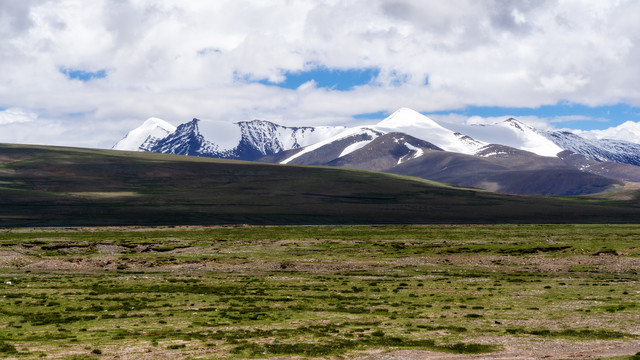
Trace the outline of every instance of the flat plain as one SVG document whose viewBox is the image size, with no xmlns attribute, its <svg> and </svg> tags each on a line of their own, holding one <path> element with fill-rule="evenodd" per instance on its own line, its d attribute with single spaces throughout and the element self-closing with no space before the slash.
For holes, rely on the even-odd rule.
<svg viewBox="0 0 640 360">
<path fill-rule="evenodd" d="M 640 225 L 567 225 L 479 226 L 378 226 L 152 227 L 28 228 L 0 229 L 0 358 L 93 359 L 156 359 L 303 358 L 421 359 L 493 358 L 498 359 L 592 359 L 599 358 L 636 359 L 640 348 Z"/>
</svg>

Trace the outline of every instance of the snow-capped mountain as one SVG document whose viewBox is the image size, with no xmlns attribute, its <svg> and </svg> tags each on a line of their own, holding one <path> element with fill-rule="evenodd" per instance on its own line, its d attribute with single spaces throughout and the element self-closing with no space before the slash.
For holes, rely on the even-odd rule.
<svg viewBox="0 0 640 360">
<path fill-rule="evenodd" d="M 163 120 L 153 117 L 147 120 L 139 127 L 131 131 L 122 139 L 114 145 L 113 149 L 118 150 L 143 151 L 150 151 L 150 149 L 157 141 L 166 137 L 177 130 L 175 126 Z"/>
<path fill-rule="evenodd" d="M 263 156 L 311 145 L 344 130 L 342 127 L 285 127 L 267 121 L 257 120 L 232 123 L 217 121 L 201 121 L 195 118 L 191 121 L 172 128 L 174 130 L 161 137 L 150 133 L 151 125 L 146 122 L 140 127 L 133 130 L 122 140 L 115 145 L 112 149 L 121 150 L 134 150 L 175 154 L 233 159 L 248 160 L 254 160 Z M 171 125 L 163 121 L 167 126 Z"/>
<path fill-rule="evenodd" d="M 389 133 L 380 135 L 364 128 L 362 132 L 356 132 L 347 137 L 337 136 L 299 151 L 285 160 L 288 164 L 323 165 L 336 166 L 387 172 L 424 178 L 459 185 L 476 187 L 499 192 L 522 194 L 575 195 L 602 191 L 614 185 L 619 185 L 620 181 L 588 172 L 581 171 L 557 157 L 540 156 L 534 153 L 502 145 L 490 144 L 483 146 L 472 155 L 456 152 L 446 151 L 431 143 L 403 133 Z M 277 162 L 273 158 L 267 159 L 261 161 Z M 368 136 L 368 138 L 357 138 L 360 136 Z"/>
<path fill-rule="evenodd" d="M 334 149 L 344 145 L 340 151 L 335 150 L 340 156 L 344 156 L 365 146 L 376 138 L 388 133 L 401 133 L 430 143 L 444 150 L 468 154 L 472 154 L 486 144 L 467 135 L 445 128 L 426 116 L 407 108 L 401 108 L 385 119 L 374 125 L 354 127 L 346 129 L 332 137 L 312 145 L 281 161 L 282 164 L 300 164 L 306 162 L 299 160 L 308 154 L 320 150 L 325 151 L 330 147 Z"/>
<path fill-rule="evenodd" d="M 566 131 L 547 131 L 541 133 L 556 144 L 561 148 L 584 156 L 589 159 L 600 161 L 606 161 L 627 164 L 640 165 L 640 144 L 620 140 L 602 139 L 586 139 L 570 132 Z"/>
<path fill-rule="evenodd" d="M 476 139 L 488 143 L 499 144 L 508 146 L 540 155 L 557 157 L 560 152 L 567 150 L 593 160 L 613 162 L 627 164 L 640 165 L 640 144 L 622 140 L 600 139 L 588 139 L 567 131 L 546 131 L 536 129 L 513 118 L 510 118 L 504 121 L 488 125 L 471 125 L 449 124 L 443 125 L 472 136 Z"/>
<path fill-rule="evenodd" d="M 436 145 L 445 150 L 455 152 L 467 154 L 472 154 L 479 148 L 487 144 L 463 132 L 458 132 L 444 127 L 433 120 L 413 110 L 406 108 L 401 108 L 374 126 L 374 128 L 382 132 L 387 133 L 394 132 L 405 133 L 416 138 L 424 140 Z"/>
<path fill-rule="evenodd" d="M 563 149 L 548 138 L 536 129 L 513 118 L 511 118 L 492 124 L 477 124 L 471 125 L 447 123 L 441 124 L 446 127 L 467 135 L 486 144 L 499 144 L 522 150 L 527 151 L 543 156 L 554 156 Z"/>
</svg>

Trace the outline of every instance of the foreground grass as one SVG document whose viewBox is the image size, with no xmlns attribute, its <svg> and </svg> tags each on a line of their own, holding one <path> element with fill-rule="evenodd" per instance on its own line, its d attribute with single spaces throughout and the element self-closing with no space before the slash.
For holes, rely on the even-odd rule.
<svg viewBox="0 0 640 360">
<path fill-rule="evenodd" d="M 352 356 L 371 349 L 420 349 L 464 354 L 502 351 L 502 344 L 560 340 L 579 343 L 598 341 L 637 341 L 640 299 L 638 278 L 640 226 L 595 226 L 441 227 L 259 227 L 99 229 L 17 229 L 0 231 L 0 358 L 99 358 L 105 356 L 165 358 L 249 358 L 279 355 L 309 357 Z"/>
</svg>

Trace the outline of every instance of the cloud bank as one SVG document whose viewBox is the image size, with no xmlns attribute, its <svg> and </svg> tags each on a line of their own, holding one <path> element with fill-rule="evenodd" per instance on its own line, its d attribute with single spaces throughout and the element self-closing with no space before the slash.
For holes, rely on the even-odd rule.
<svg viewBox="0 0 640 360">
<path fill-rule="evenodd" d="M 594 106 L 622 103 L 640 107 L 639 23 L 640 1 L 539 0 L 530 2 L 501 0 L 389 0 L 353 1 L 287 0 L 259 1 L 97 0 L 89 2 L 73 0 L 24 0 L 0 2 L 0 113 L 0 141 L 108 147 L 148 117 L 156 116 L 177 124 L 195 117 L 232 121 L 260 118 L 287 124 L 321 125 L 354 122 L 356 114 L 390 112 L 404 106 L 423 112 L 455 110 L 470 106 L 535 107 L 566 102 Z M 311 73 L 321 68 L 343 73 L 369 71 L 375 75 L 349 88 L 319 86 L 317 81 L 309 81 L 296 88 L 285 87 L 289 75 Z"/>
</svg>

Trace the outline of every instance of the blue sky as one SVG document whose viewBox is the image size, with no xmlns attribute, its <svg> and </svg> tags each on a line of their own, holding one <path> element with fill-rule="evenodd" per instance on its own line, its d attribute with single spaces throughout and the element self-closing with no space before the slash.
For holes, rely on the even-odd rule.
<svg viewBox="0 0 640 360">
<path fill-rule="evenodd" d="M 61 68 L 59 71 L 70 79 L 80 80 L 84 82 L 89 81 L 93 79 L 99 79 L 106 78 L 107 74 L 106 70 L 102 69 L 97 71 L 89 71 L 78 69 L 65 68 Z"/>
<path fill-rule="evenodd" d="M 531 108 L 492 107 L 472 106 L 459 110 L 435 112 L 432 114 L 442 114 L 453 113 L 466 116 L 495 117 L 507 116 L 520 117 L 536 117 L 547 119 L 554 127 L 562 128 L 588 130 L 609 128 L 628 121 L 636 122 L 640 121 L 640 108 L 625 104 L 607 105 L 592 107 L 584 105 L 565 102 L 560 102 L 559 104 L 553 105 L 547 105 Z"/>
<path fill-rule="evenodd" d="M 0 1 L 0 49 L 0 142 L 49 144 L 108 148 L 150 117 L 157 117 L 177 125 L 195 117 L 228 122 L 262 119 L 290 126 L 359 125 L 377 121 L 401 107 L 457 122 L 515 116 L 545 128 L 608 129 L 630 120 L 640 128 L 640 36 L 640 1 L 567 1 L 387 0 L 336 2 L 317 0 L 248 0 L 226 1 L 133 0 L 112 1 L 34 0 L 30 1 Z"/>
<path fill-rule="evenodd" d="M 272 82 L 268 80 L 264 80 L 258 81 L 263 84 L 275 86 L 286 89 L 296 89 L 302 85 L 314 80 L 316 88 L 325 88 L 340 91 L 346 91 L 351 90 L 355 87 L 373 83 L 381 70 L 373 68 L 351 69 L 331 69 L 324 67 L 319 67 L 311 70 L 294 72 L 289 71 L 283 74 L 284 80 L 280 82 Z"/>
</svg>

